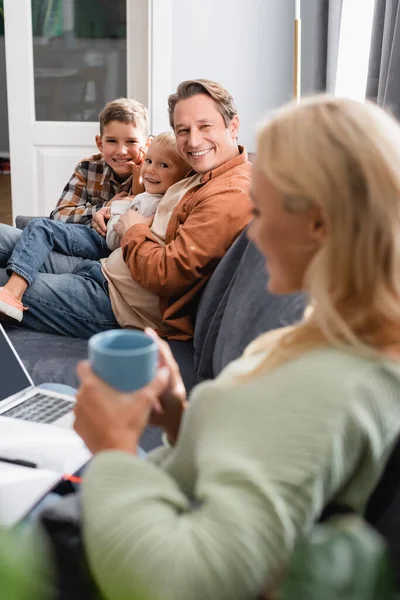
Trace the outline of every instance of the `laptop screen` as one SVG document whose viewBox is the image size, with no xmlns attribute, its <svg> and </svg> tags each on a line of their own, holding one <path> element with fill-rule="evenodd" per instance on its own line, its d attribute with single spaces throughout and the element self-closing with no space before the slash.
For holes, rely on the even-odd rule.
<svg viewBox="0 0 400 600">
<path fill-rule="evenodd" d="M 13 350 L 5 333 L 0 325 L 0 402 L 19 392 L 20 392 L 32 385 L 32 383 Z"/>
</svg>

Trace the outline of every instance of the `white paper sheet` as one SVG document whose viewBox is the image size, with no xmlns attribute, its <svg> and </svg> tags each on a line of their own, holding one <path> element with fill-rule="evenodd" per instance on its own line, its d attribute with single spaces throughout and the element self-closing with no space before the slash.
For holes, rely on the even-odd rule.
<svg viewBox="0 0 400 600">
<path fill-rule="evenodd" d="M 6 526 L 11 526 L 15 524 L 25 516 L 29 511 L 60 479 L 59 474 L 47 470 L 28 468 L 0 462 L 0 524 Z"/>
<path fill-rule="evenodd" d="M 12 525 L 20 519 L 65 475 L 73 474 L 82 466 L 90 460 L 91 454 L 79 437 L 75 432 L 41 424 L 3 417 L 0 417 L 0 457 L 25 460 L 37 464 L 37 468 L 29 468 L 0 461 L 0 524 L 7 525 Z"/>
</svg>

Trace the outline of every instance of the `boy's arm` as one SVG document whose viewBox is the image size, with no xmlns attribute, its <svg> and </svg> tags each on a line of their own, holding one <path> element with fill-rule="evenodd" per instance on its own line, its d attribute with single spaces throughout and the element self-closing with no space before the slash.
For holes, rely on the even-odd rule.
<svg viewBox="0 0 400 600">
<path fill-rule="evenodd" d="M 87 176 L 85 176 L 85 171 L 79 164 L 74 173 L 64 189 L 55 209 L 50 214 L 50 219 L 60 220 L 66 223 L 76 223 L 90 226 L 92 221 L 93 214 L 103 207 L 105 204 L 99 197 L 97 205 L 92 203 L 93 199 L 89 200 L 87 192 Z"/>
</svg>

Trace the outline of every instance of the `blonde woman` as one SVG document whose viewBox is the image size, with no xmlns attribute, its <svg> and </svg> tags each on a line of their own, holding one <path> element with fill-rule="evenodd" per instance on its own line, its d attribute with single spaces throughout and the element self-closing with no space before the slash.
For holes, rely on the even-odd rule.
<svg viewBox="0 0 400 600">
<path fill-rule="evenodd" d="M 107 599 L 133 598 L 136 590 L 152 600 L 253 599 L 287 563 L 298 535 L 307 532 L 326 504 L 335 501 L 361 512 L 381 473 L 400 428 L 400 126 L 374 105 L 323 96 L 285 107 L 260 130 L 252 191 L 255 218 L 249 233 L 265 257 L 269 289 L 275 293 L 308 290 L 312 302 L 301 324 L 260 337 L 214 381 L 199 384 L 187 406 L 179 371 L 165 343 L 159 341 L 162 366 L 157 378 L 146 388 L 132 395 L 118 394 L 95 377 L 86 363 L 79 366 L 83 384 L 78 394 L 75 428 L 95 455 L 83 483 L 84 536 L 88 558 L 96 581 Z M 135 447 L 148 421 L 161 423 L 171 446 L 154 452 L 146 462 L 135 457 Z"/>
</svg>

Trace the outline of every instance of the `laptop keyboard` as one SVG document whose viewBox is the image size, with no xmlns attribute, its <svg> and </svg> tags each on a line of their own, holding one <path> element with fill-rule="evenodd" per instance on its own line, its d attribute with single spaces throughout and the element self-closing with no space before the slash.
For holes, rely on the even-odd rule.
<svg viewBox="0 0 400 600">
<path fill-rule="evenodd" d="M 70 401 L 39 393 L 37 393 L 20 404 L 1 414 L 3 416 L 17 418 L 33 422 L 50 423 L 55 421 L 72 410 L 74 403 Z"/>
</svg>

